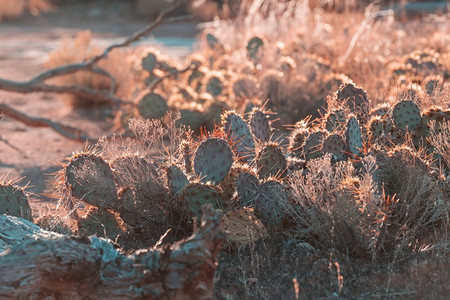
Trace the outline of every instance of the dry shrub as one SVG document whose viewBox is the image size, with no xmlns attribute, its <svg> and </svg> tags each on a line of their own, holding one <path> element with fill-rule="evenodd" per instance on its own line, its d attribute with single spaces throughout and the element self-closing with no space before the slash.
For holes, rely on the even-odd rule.
<svg viewBox="0 0 450 300">
<path fill-rule="evenodd" d="M 78 32 L 75 38 L 66 38 L 62 40 L 62 45 L 50 54 L 48 62 L 46 68 L 55 68 L 69 64 L 82 62 L 96 55 L 101 53 L 102 49 L 92 44 L 92 33 L 89 31 Z M 108 57 L 99 62 L 98 66 L 112 75 L 116 81 L 115 95 L 119 97 L 128 97 L 133 89 L 134 78 L 132 74 L 133 64 L 128 58 L 131 52 L 123 49 L 115 49 L 109 53 Z M 72 74 L 61 76 L 53 80 L 56 84 L 67 86 L 79 85 L 99 90 L 109 91 L 111 87 L 111 81 L 108 77 L 86 71 L 80 71 Z M 89 99 L 71 98 L 71 103 L 75 106 L 91 106 L 97 103 Z"/>
<path fill-rule="evenodd" d="M 376 215 L 377 207 L 380 201 L 380 196 L 374 193 L 375 186 L 369 172 L 361 178 L 356 177 L 354 168 L 350 162 L 337 163 L 333 165 L 331 161 L 330 155 L 309 162 L 308 171 L 305 175 L 298 171 L 291 177 L 291 183 L 294 205 L 290 208 L 298 223 L 298 227 L 295 233 L 302 239 L 307 241 L 317 248 L 328 249 L 332 248 L 355 257 L 369 257 L 375 249 L 376 233 Z M 369 171 L 374 167 L 368 160 L 365 167 Z"/>
</svg>

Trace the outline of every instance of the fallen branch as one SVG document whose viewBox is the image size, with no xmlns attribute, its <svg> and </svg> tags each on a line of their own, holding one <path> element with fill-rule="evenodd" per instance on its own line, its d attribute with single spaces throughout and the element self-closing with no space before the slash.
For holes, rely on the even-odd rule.
<svg viewBox="0 0 450 300">
<path fill-rule="evenodd" d="M 155 20 L 145 28 L 136 32 L 121 43 L 114 44 L 109 46 L 100 54 L 84 62 L 66 65 L 51 69 L 44 72 L 27 81 L 18 82 L 0 78 L 0 90 L 21 93 L 45 92 L 52 93 L 58 93 L 71 94 L 83 98 L 114 104 L 130 104 L 130 101 L 123 100 L 114 96 L 115 84 L 115 79 L 111 74 L 97 66 L 98 62 L 106 58 L 111 51 L 116 48 L 125 47 L 147 35 L 161 24 L 169 13 L 173 11 L 181 5 L 184 1 L 177 1 L 171 6 L 161 12 Z M 74 73 L 80 71 L 86 71 L 95 73 L 109 78 L 111 82 L 111 87 L 109 92 L 101 91 L 87 87 L 81 86 L 57 86 L 43 83 L 47 80 L 60 76 Z M 174 22 L 186 19 L 186 16 L 167 19 L 166 22 Z"/>
<path fill-rule="evenodd" d="M 220 229 L 221 213 L 209 207 L 205 207 L 201 225 L 190 238 L 162 248 L 139 250 L 130 255 L 123 255 L 107 240 L 95 237 L 83 238 L 71 237 L 48 232 L 25 220 L 8 216 L 0 216 L 0 252 L 0 268 L 0 298 L 12 299 L 42 299 L 48 297 L 54 298 L 83 299 L 209 299 L 212 294 L 216 264 L 215 257 L 219 250 L 223 237 Z"/>
<path fill-rule="evenodd" d="M 28 126 L 33 127 L 48 127 L 52 129 L 59 134 L 69 139 L 79 141 L 83 141 L 95 142 L 99 139 L 90 137 L 80 129 L 58 123 L 49 119 L 37 117 L 32 117 L 25 114 L 16 110 L 5 104 L 0 104 L 0 108 L 5 116 L 9 117 L 23 123 Z"/>
</svg>

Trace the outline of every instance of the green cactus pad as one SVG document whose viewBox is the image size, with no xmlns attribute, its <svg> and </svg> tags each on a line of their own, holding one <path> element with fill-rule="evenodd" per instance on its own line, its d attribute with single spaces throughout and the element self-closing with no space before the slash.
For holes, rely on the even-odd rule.
<svg viewBox="0 0 450 300">
<path fill-rule="evenodd" d="M 236 180 L 236 190 L 238 195 L 238 199 L 241 206 L 253 207 L 257 194 L 259 187 L 259 181 L 257 177 L 252 174 L 247 172 L 242 172 L 244 173 L 240 173 Z"/>
<path fill-rule="evenodd" d="M 232 89 L 235 96 L 236 97 L 240 99 L 247 99 L 252 98 L 256 96 L 258 92 L 257 86 L 257 82 L 253 79 L 246 77 L 242 78 L 240 78 L 235 81 L 232 86 Z"/>
<path fill-rule="evenodd" d="M 29 221 L 32 221 L 32 212 L 29 203 L 27 195 L 20 189 L 9 184 L 2 184 L 0 187 L 0 215 L 3 214 L 22 218 Z"/>
<path fill-rule="evenodd" d="M 86 216 L 79 220 L 78 225 L 78 229 L 80 233 L 88 235 L 95 235 L 99 237 L 103 237 L 115 240 L 123 231 L 120 225 L 118 220 L 114 214 L 106 210 L 96 209 L 92 209 Z"/>
<path fill-rule="evenodd" d="M 176 123 L 175 121 L 176 126 L 185 126 L 191 129 L 192 131 L 197 132 L 199 131 L 203 123 L 203 116 L 202 112 L 198 110 L 193 110 L 183 109 L 181 110 L 180 111 L 180 119 L 176 120 Z"/>
<path fill-rule="evenodd" d="M 149 53 L 143 58 L 141 64 L 143 69 L 149 72 L 150 73 L 152 73 L 157 63 L 157 58 L 155 54 L 151 53 Z"/>
<path fill-rule="evenodd" d="M 392 120 L 388 117 L 375 116 L 370 119 L 370 120 L 368 124 L 370 138 L 372 141 L 377 139 L 383 136 L 387 136 L 394 130 Z"/>
<path fill-rule="evenodd" d="M 398 103 L 394 106 L 393 113 L 393 120 L 396 127 L 401 130 L 407 130 L 412 131 L 417 129 L 421 126 L 422 122 L 421 114 L 420 109 L 417 104 L 409 100 L 405 100 Z"/>
<path fill-rule="evenodd" d="M 197 175 L 200 176 L 202 182 L 211 182 L 218 185 L 228 174 L 233 163 L 233 153 L 231 148 L 226 141 L 218 138 L 208 138 L 201 143 L 197 149 L 194 156 L 194 170 Z"/>
<path fill-rule="evenodd" d="M 336 134 L 331 134 L 333 135 L 328 136 L 323 142 L 322 148 L 324 153 L 331 153 L 334 161 L 341 161 L 345 159 L 346 144 L 344 140 L 340 135 Z"/>
<path fill-rule="evenodd" d="M 283 153 L 277 144 L 267 144 L 259 151 L 256 157 L 256 163 L 258 171 L 259 178 L 267 178 L 271 176 L 283 177 L 286 175 L 287 161 Z"/>
<path fill-rule="evenodd" d="M 224 88 L 223 83 L 220 77 L 218 76 L 210 76 L 207 81 L 206 84 L 206 92 L 210 94 L 214 97 L 217 97 L 221 95 L 223 91 Z"/>
<path fill-rule="evenodd" d="M 369 114 L 370 117 L 379 116 L 381 117 L 390 116 L 392 109 L 391 105 L 388 103 L 382 103 L 370 111 Z"/>
<path fill-rule="evenodd" d="M 342 110 L 331 110 L 324 116 L 325 120 L 325 129 L 329 132 L 341 131 L 345 128 L 346 120 L 346 116 L 344 111 Z"/>
<path fill-rule="evenodd" d="M 219 189 L 209 185 L 201 183 L 191 183 L 183 190 L 182 194 L 182 198 L 187 208 L 191 211 L 194 216 L 201 217 L 201 212 L 202 206 L 206 204 L 210 204 L 216 209 L 222 208 L 224 205 L 223 199 Z"/>
<path fill-rule="evenodd" d="M 439 107 L 432 107 L 434 108 L 430 108 L 423 113 L 423 119 L 427 127 L 431 127 L 431 122 L 434 121 L 435 123 L 434 131 L 439 135 L 442 131 L 442 125 L 448 122 L 450 122 L 450 109 L 445 110 Z"/>
<path fill-rule="evenodd" d="M 321 157 L 323 155 L 322 146 L 323 141 L 325 138 L 325 133 L 321 131 L 317 131 L 308 135 L 308 137 L 306 138 L 302 148 L 303 148 L 303 152 L 305 160 L 307 161 Z"/>
<path fill-rule="evenodd" d="M 65 168 L 65 183 L 70 189 L 73 197 L 75 197 L 91 205 L 101 208 L 115 208 L 118 204 L 118 198 L 113 173 L 110 167 L 101 157 L 91 154 L 76 155 Z"/>
<path fill-rule="evenodd" d="M 277 181 L 269 180 L 261 185 L 258 190 L 255 202 L 255 212 L 265 225 L 269 227 L 276 228 L 280 228 L 283 224 L 283 222 L 287 215 L 288 195 L 287 187 Z"/>
<path fill-rule="evenodd" d="M 143 118 L 152 119 L 159 119 L 163 117 L 167 113 L 168 109 L 168 105 L 166 100 L 161 95 L 154 93 L 149 93 L 140 100 L 138 104 L 138 109 L 139 113 Z"/>
<path fill-rule="evenodd" d="M 345 133 L 347 146 L 349 151 L 354 155 L 358 155 L 361 153 L 362 147 L 362 136 L 360 127 L 358 121 L 355 117 L 350 117 L 348 122 L 347 123 L 347 128 L 346 133 Z"/>
<path fill-rule="evenodd" d="M 305 127 L 299 127 L 292 131 L 289 137 L 289 146 L 288 148 L 292 155 L 299 158 L 304 156 L 303 155 L 303 148 L 305 141 L 309 134 L 309 130 Z"/>
<path fill-rule="evenodd" d="M 173 195 L 178 195 L 189 183 L 188 179 L 186 175 L 180 167 L 176 165 L 172 165 L 174 166 L 167 167 L 166 171 L 167 173 L 167 179 L 169 187 L 170 190 Z"/>
<path fill-rule="evenodd" d="M 255 153 L 255 143 L 249 127 L 239 114 L 232 112 L 227 112 L 222 115 L 222 122 L 225 134 L 226 134 L 229 141 L 235 144 L 235 151 L 239 158 L 249 162 L 253 160 Z"/>
<path fill-rule="evenodd" d="M 251 62 L 255 63 L 253 64 L 258 64 L 262 58 L 263 54 L 263 51 L 264 43 L 262 39 L 258 37 L 254 37 L 249 40 L 249 41 L 247 45 L 247 56 Z"/>
<path fill-rule="evenodd" d="M 271 136 L 272 130 L 271 126 L 266 114 L 261 110 L 259 109 L 254 109 L 251 114 L 250 117 L 250 124 L 251 130 L 254 136 L 258 139 L 263 142 L 269 142 Z"/>
<path fill-rule="evenodd" d="M 370 103 L 368 98 L 367 93 L 363 88 L 359 87 L 352 83 L 344 83 L 339 89 L 336 94 L 336 98 L 339 103 L 343 104 L 348 107 L 352 113 L 356 114 L 358 118 L 361 122 L 365 123 L 368 118 L 369 108 Z"/>
</svg>

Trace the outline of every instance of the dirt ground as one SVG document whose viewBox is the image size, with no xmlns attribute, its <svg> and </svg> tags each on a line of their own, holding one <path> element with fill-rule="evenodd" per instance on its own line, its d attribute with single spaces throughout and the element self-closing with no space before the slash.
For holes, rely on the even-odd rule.
<svg viewBox="0 0 450 300">
<path fill-rule="evenodd" d="M 0 78 L 19 81 L 25 81 L 45 70 L 44 65 L 48 58 L 48 54 L 59 46 L 63 37 L 73 37 L 78 31 L 91 30 L 96 45 L 105 46 L 123 39 L 147 25 L 149 21 L 133 18 L 126 7 L 113 7 L 111 11 L 106 11 L 100 7 L 81 5 L 37 17 L 26 16 L 21 18 L 0 23 Z M 28 185 L 27 191 L 32 193 L 31 202 L 36 214 L 47 206 L 51 206 L 54 201 L 48 194 L 52 192 L 51 183 L 53 179 L 52 173 L 59 169 L 58 164 L 73 152 L 83 149 L 84 143 L 69 140 L 48 128 L 32 128 L 4 116 L 1 121 L 0 137 L 14 147 L 0 141 L 0 175 L 8 174 L 9 179 L 20 178 L 20 186 Z M 100 136 L 110 132 L 112 125 L 111 119 L 105 118 L 105 111 L 74 111 L 68 103 L 66 95 L 37 93 L 29 94 L 19 94 L 0 91 L 0 103 L 5 103 L 18 110 L 32 116 L 48 118 L 86 131 L 92 136 Z M 160 47 L 170 56 L 183 57 L 191 52 L 195 36 L 198 32 L 196 22 L 188 22 L 161 25 L 149 39 L 144 40 L 140 43 Z"/>
</svg>

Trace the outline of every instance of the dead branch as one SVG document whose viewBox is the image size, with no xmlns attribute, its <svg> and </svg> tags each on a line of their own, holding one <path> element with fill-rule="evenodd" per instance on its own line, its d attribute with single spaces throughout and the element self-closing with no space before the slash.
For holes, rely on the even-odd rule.
<svg viewBox="0 0 450 300">
<path fill-rule="evenodd" d="M 114 44 L 109 46 L 100 54 L 84 62 L 62 66 L 48 70 L 27 81 L 18 82 L 0 78 L 0 90 L 21 93 L 45 92 L 71 94 L 83 98 L 88 98 L 94 101 L 99 101 L 114 104 L 129 104 L 130 102 L 114 96 L 115 80 L 112 75 L 97 66 L 97 63 L 108 56 L 111 51 L 116 48 L 125 47 L 147 35 L 161 24 L 167 15 L 181 5 L 184 1 L 176 1 L 173 5 L 162 11 L 156 19 L 145 28 L 136 32 L 121 43 Z M 60 76 L 74 73 L 80 71 L 86 71 L 95 73 L 109 78 L 111 82 L 111 88 L 109 92 L 100 91 L 90 88 L 82 86 L 57 86 L 43 83 L 47 80 Z M 175 22 L 186 18 L 185 16 L 167 19 L 166 22 Z"/>
<path fill-rule="evenodd" d="M 95 142 L 99 140 L 97 138 L 90 137 L 80 129 L 58 123 L 49 119 L 37 117 L 32 117 L 25 114 L 16 110 L 5 104 L 0 104 L 0 108 L 5 116 L 9 117 L 25 124 L 31 127 L 48 127 L 52 129 L 59 134 L 67 138 L 78 141 L 83 141 Z"/>
<path fill-rule="evenodd" d="M 201 225 L 190 238 L 162 248 L 139 250 L 130 255 L 121 254 L 108 240 L 95 237 L 83 238 L 71 237 L 48 232 L 25 220 L 8 216 L 0 216 L 0 252 L 0 269 L 0 299 L 63 299 L 209 299 L 212 294 L 216 264 L 215 257 L 219 250 L 223 237 L 220 230 L 221 213 L 209 207 L 205 207 Z"/>
</svg>

